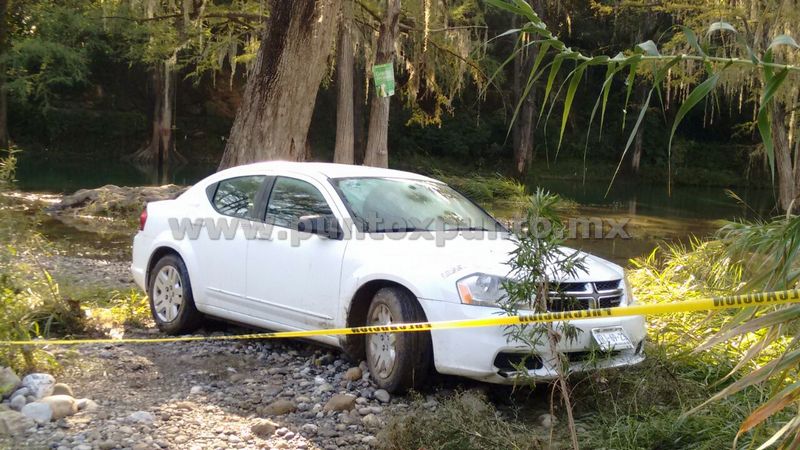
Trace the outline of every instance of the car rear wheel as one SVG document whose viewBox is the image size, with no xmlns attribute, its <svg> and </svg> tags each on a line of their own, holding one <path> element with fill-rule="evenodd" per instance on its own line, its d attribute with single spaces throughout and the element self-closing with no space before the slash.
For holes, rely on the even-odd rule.
<svg viewBox="0 0 800 450">
<path fill-rule="evenodd" d="M 401 392 L 408 389 L 422 387 L 429 373 L 432 356 L 430 332 L 385 333 L 370 334 L 366 336 L 366 353 L 368 367 L 373 379 L 379 387 L 391 392 Z M 416 300 L 407 292 L 398 288 L 383 288 L 376 293 L 370 305 L 367 315 L 367 326 L 374 326 L 425 321 L 424 313 Z"/>
<path fill-rule="evenodd" d="M 150 301 L 151 313 L 159 329 L 167 334 L 179 334 L 193 331 L 201 325 L 202 315 L 195 307 L 188 272 L 182 260 L 177 255 L 165 255 L 153 267 L 149 276 L 148 294 Z"/>
</svg>

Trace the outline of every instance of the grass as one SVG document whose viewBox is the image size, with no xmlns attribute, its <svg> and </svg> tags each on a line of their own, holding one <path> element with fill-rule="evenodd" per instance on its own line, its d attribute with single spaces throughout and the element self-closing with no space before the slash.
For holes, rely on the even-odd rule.
<svg viewBox="0 0 800 450">
<path fill-rule="evenodd" d="M 481 394 L 470 391 L 454 394 L 434 407 L 418 397 L 412 404 L 408 414 L 394 416 L 378 436 L 379 443 L 378 447 L 387 450 L 425 449 L 430 450 L 524 449 L 538 449 L 542 447 L 538 439 L 533 436 L 525 425 L 506 418 Z"/>
<path fill-rule="evenodd" d="M 103 288 L 73 284 L 59 285 L 45 267 L 44 262 L 56 248 L 38 231 L 39 225 L 37 217 L 3 201 L 0 205 L 0 283 L 0 340 L 26 340 L 43 337 L 104 334 L 118 330 L 125 326 L 141 326 L 149 321 L 149 306 L 145 297 L 135 290 L 121 292 Z M 11 367 L 20 374 L 36 370 L 58 371 L 57 361 L 43 348 L 0 346 L 0 365 Z"/>
</svg>

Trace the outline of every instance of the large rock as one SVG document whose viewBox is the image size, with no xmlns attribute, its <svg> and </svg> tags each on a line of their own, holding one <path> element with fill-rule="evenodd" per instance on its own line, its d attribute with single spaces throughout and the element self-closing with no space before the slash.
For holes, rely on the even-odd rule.
<svg viewBox="0 0 800 450">
<path fill-rule="evenodd" d="M 355 396 L 347 394 L 337 394 L 330 398 L 323 408 L 323 411 L 348 411 L 354 409 L 356 400 Z"/>
<path fill-rule="evenodd" d="M 36 401 L 38 402 L 27 403 L 21 410 L 22 414 L 39 424 L 45 424 L 51 421 L 53 416 L 53 411 L 49 404 Z"/>
<path fill-rule="evenodd" d="M 269 404 L 263 408 L 262 413 L 266 415 L 282 415 L 290 413 L 296 411 L 297 408 L 294 402 L 287 400 L 281 399 L 273 402 Z"/>
<path fill-rule="evenodd" d="M 53 388 L 52 395 L 67 395 L 74 398 L 74 393 L 70 386 L 64 383 L 56 383 Z"/>
<path fill-rule="evenodd" d="M 56 384 L 54 376 L 44 373 L 36 373 L 25 376 L 22 380 L 22 386 L 28 388 L 29 394 L 37 400 L 47 396 L 52 395 L 54 386 Z"/>
<path fill-rule="evenodd" d="M 82 189 L 70 195 L 64 196 L 59 203 L 50 208 L 50 212 L 67 212 L 75 214 L 102 215 L 114 215 L 140 211 L 147 202 L 174 199 L 188 188 L 169 184 L 155 187 L 121 187 L 113 185 L 108 185 L 93 189 Z"/>
<path fill-rule="evenodd" d="M 20 379 L 13 370 L 7 367 L 0 367 L 0 398 L 4 397 L 14 391 L 20 383 Z"/>
<path fill-rule="evenodd" d="M 26 404 L 27 402 L 25 396 L 21 395 L 18 395 L 13 397 L 9 403 L 9 405 L 12 409 L 16 411 L 20 411 Z"/>
<path fill-rule="evenodd" d="M 128 416 L 127 420 L 130 422 L 146 424 L 152 424 L 155 420 L 155 416 L 151 413 L 147 411 L 136 411 Z"/>
<path fill-rule="evenodd" d="M 350 381 L 357 381 L 361 379 L 362 377 L 362 370 L 358 367 L 352 367 L 346 371 L 344 375 L 344 379 Z"/>
<path fill-rule="evenodd" d="M 4 411 L 0 411 L 0 436 L 15 436 L 23 434 L 28 429 L 35 426 L 35 421 L 18 412 L 6 410 Z"/>
<path fill-rule="evenodd" d="M 274 434 L 278 427 L 277 424 L 269 420 L 259 420 L 251 426 L 251 432 L 255 435 L 259 437 L 264 439 L 268 438 Z"/>
<path fill-rule="evenodd" d="M 86 398 L 82 398 L 75 401 L 79 411 L 93 412 L 97 410 L 99 406 L 96 402 L 90 399 Z"/>
<path fill-rule="evenodd" d="M 386 403 L 390 401 L 391 397 L 389 393 L 385 390 L 381 389 L 377 389 L 373 394 L 373 396 L 381 402 Z"/>
<path fill-rule="evenodd" d="M 43 398 L 39 402 L 50 406 L 53 413 L 52 420 L 57 420 L 78 413 L 78 408 L 76 400 L 72 396 L 66 395 L 53 395 Z"/>
</svg>

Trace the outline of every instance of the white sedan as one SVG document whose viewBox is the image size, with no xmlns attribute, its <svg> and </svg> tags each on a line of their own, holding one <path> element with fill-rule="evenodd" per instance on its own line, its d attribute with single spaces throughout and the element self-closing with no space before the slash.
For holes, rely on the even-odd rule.
<svg viewBox="0 0 800 450">
<path fill-rule="evenodd" d="M 231 168 L 209 176 L 175 199 L 149 203 L 141 216 L 139 233 L 134 237 L 132 271 L 135 280 L 148 294 L 155 323 L 164 333 L 177 334 L 193 331 L 206 315 L 270 330 L 305 330 L 412 322 L 481 318 L 499 315 L 504 290 L 498 288 L 509 273 L 509 252 L 515 248 L 513 236 L 485 211 L 443 183 L 419 174 L 360 166 L 314 163 L 266 162 Z M 519 342 L 508 341 L 502 326 L 425 332 L 380 334 L 361 336 L 317 336 L 314 340 L 344 349 L 354 360 L 366 359 L 371 375 L 378 386 L 393 392 L 422 385 L 431 370 L 496 383 L 513 383 L 523 362 L 529 375 L 544 380 L 555 377 L 557 360 L 546 343 L 534 349 L 535 358 L 524 358 L 532 350 Z M 645 326 L 642 316 L 597 318 L 570 322 L 580 330 L 574 339 L 560 341 L 558 350 L 567 356 L 570 371 L 630 365 L 642 361 Z M 621 267 L 588 254 L 584 276 L 559 282 L 564 297 L 553 309 L 568 310 L 623 306 L 634 302 Z M 605 351 L 602 360 L 592 357 L 598 348 Z"/>
</svg>

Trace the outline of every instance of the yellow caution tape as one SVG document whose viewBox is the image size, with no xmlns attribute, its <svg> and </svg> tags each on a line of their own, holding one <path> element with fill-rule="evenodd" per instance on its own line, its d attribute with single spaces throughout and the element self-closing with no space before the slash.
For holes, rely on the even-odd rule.
<svg viewBox="0 0 800 450">
<path fill-rule="evenodd" d="M 294 338 L 318 336 L 347 335 L 356 335 L 395 332 L 411 332 L 525 324 L 642 315 L 655 315 L 759 306 L 771 306 L 795 303 L 800 303 L 800 290 L 796 290 L 715 297 L 680 302 L 570 311 L 541 313 L 513 316 L 497 316 L 475 319 L 355 327 L 298 331 L 270 332 L 223 336 L 196 336 L 153 338 L 61 340 L 0 341 L 0 345 L 22 346 L 27 345 L 76 345 L 99 344 L 140 343 L 165 343 L 178 342 Z"/>
</svg>

